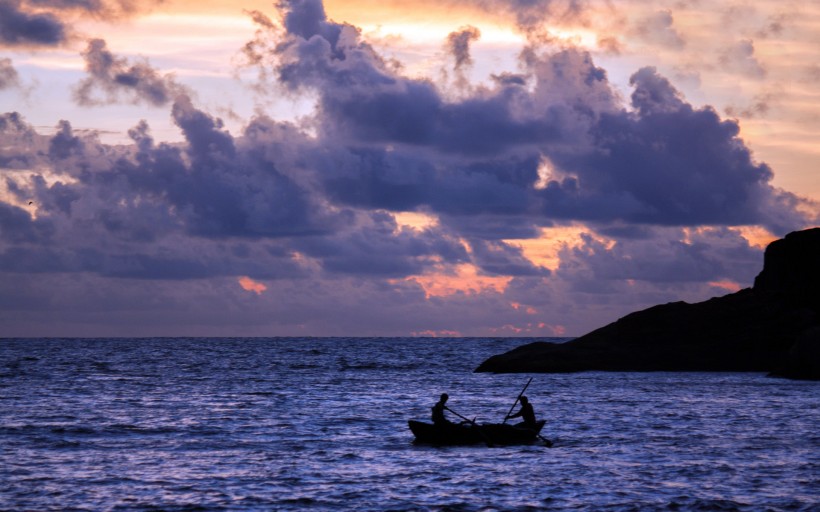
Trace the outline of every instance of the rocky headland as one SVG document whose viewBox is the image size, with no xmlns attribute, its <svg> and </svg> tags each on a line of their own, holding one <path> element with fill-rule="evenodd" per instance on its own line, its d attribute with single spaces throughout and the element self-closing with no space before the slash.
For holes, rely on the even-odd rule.
<svg viewBox="0 0 820 512">
<path fill-rule="evenodd" d="M 477 372 L 513 373 L 548 373 L 590 371 L 731 371 L 768 372 L 774 375 L 797 379 L 820 380 L 820 227 L 788 234 L 785 238 L 772 242 L 765 251 L 764 268 L 756 278 L 753 287 L 698 303 L 675 302 L 656 306 L 630 314 L 612 323 L 566 343 L 535 342 L 487 359 L 477 368 Z"/>
</svg>

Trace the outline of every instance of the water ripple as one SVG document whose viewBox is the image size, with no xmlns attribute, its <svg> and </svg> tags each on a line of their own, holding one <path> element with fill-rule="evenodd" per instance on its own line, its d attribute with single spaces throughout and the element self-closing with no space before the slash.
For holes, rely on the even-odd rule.
<svg viewBox="0 0 820 512">
<path fill-rule="evenodd" d="M 820 509 L 820 438 L 817 434 L 819 384 L 770 379 L 758 374 L 632 373 L 536 375 L 527 393 L 539 414 L 549 421 L 543 433 L 555 441 L 554 447 L 438 448 L 412 445 L 407 419 L 426 419 L 438 394 L 448 391 L 452 409 L 481 421 L 500 421 L 526 376 L 474 374 L 472 370 L 483 358 L 529 341 L 502 339 L 205 339 L 0 340 L 0 508 L 12 510 L 465 510 L 742 510 L 808 511 Z"/>
</svg>

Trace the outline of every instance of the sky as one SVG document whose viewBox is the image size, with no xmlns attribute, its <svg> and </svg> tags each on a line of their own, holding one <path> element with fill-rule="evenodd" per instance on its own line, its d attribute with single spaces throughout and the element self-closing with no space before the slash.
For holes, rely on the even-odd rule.
<svg viewBox="0 0 820 512">
<path fill-rule="evenodd" d="M 749 287 L 762 267 L 765 244 L 790 232 L 820 225 L 820 88 L 820 4 L 815 2 L 759 1 L 517 0 L 284 0 L 278 3 L 162 0 L 0 0 L 0 336 L 579 336 L 636 310 L 673 300 L 700 301 Z"/>
</svg>

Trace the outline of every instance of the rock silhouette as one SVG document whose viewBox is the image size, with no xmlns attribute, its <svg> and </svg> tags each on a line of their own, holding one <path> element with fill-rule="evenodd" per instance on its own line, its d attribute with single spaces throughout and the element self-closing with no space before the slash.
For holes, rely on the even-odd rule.
<svg viewBox="0 0 820 512">
<path fill-rule="evenodd" d="M 500 373 L 529 372 L 550 373 L 588 371 L 733 371 L 768 372 L 774 375 L 798 379 L 820 380 L 820 227 L 788 234 L 785 238 L 772 242 L 765 251 L 763 271 L 756 277 L 754 287 L 698 303 L 675 302 L 656 306 L 630 314 L 612 323 L 566 343 L 536 342 L 490 358 L 483 362 L 475 371 Z"/>
</svg>

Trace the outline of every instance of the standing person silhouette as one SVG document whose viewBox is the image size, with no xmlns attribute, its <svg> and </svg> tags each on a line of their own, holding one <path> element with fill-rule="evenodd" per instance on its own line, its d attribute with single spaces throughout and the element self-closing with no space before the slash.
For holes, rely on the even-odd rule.
<svg viewBox="0 0 820 512">
<path fill-rule="evenodd" d="M 445 405 L 449 397 L 446 393 L 440 395 L 440 399 L 432 408 L 432 420 L 435 426 L 442 426 L 449 425 L 452 423 L 444 417 L 444 410 L 449 410 Z"/>
<path fill-rule="evenodd" d="M 536 429 L 536 420 L 534 410 L 532 406 L 525 395 L 520 397 L 521 407 L 517 413 L 507 416 L 504 420 L 520 417 L 524 420 L 516 426 Z"/>
</svg>

